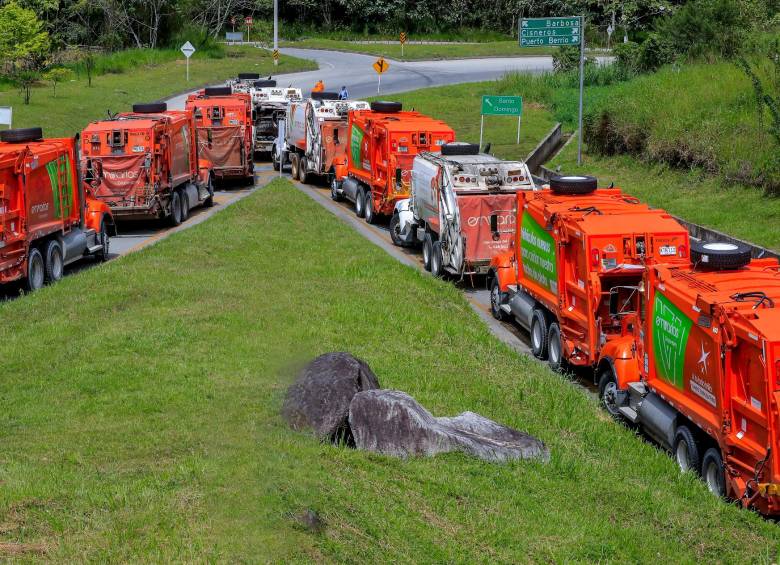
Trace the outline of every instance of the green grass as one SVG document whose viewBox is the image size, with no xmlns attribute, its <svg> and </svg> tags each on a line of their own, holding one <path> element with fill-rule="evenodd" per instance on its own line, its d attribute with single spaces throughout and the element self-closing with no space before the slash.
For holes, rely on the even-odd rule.
<svg viewBox="0 0 780 565">
<path fill-rule="evenodd" d="M 0 91 L 0 106 L 14 106 L 14 127 L 43 126 L 45 136 L 71 136 L 82 130 L 89 121 L 104 118 L 108 110 L 115 112 L 129 110 L 133 103 L 155 100 L 204 85 L 218 82 L 242 72 L 258 72 L 262 74 L 275 74 L 317 68 L 313 62 L 286 56 L 281 57 L 278 67 L 274 67 L 269 51 L 250 47 L 226 48 L 226 57 L 218 59 L 194 57 L 190 62 L 190 82 L 186 81 L 184 57 L 167 60 L 164 55 L 151 55 L 153 63 L 136 66 L 139 54 L 116 56 L 125 60 L 120 66 L 125 72 L 104 74 L 93 78 L 92 87 L 87 87 L 86 77 L 82 74 L 78 79 L 58 85 L 55 99 L 51 87 L 43 83 L 33 90 L 30 105 L 24 105 L 20 93 L 15 90 Z"/>
<path fill-rule="evenodd" d="M 520 48 L 516 41 L 498 41 L 474 43 L 450 44 L 405 44 L 403 58 L 401 54 L 401 45 L 397 42 L 390 44 L 376 43 L 372 44 L 320 38 L 313 38 L 296 41 L 287 41 L 282 43 L 282 47 L 290 47 L 333 50 L 353 52 L 386 57 L 397 60 L 409 61 L 424 60 L 451 59 L 482 57 L 512 57 L 550 55 L 554 53 L 557 48 L 536 47 L 532 48 Z"/>
<path fill-rule="evenodd" d="M 679 474 L 672 459 L 608 418 L 582 390 L 495 339 L 454 286 L 402 265 L 281 180 L 204 222 L 140 252 L 68 278 L 29 297 L 0 305 L 0 354 L 3 360 L 0 423 L 0 559 L 12 549 L 44 550 L 49 560 L 124 562 L 213 561 L 455 562 L 596 561 L 641 562 L 774 562 L 778 556 L 780 529 L 774 524 L 714 499 L 694 476 Z M 439 416 L 471 410 L 542 437 L 552 451 L 551 463 L 488 464 L 459 454 L 402 461 L 320 443 L 307 434 L 289 432 L 279 415 L 282 397 L 296 367 L 321 352 L 347 350 L 368 360 L 384 387 L 408 391 Z M 309 507 L 325 519 L 325 532 L 313 535 L 297 525 L 293 517 Z"/>
<path fill-rule="evenodd" d="M 482 94 L 494 94 L 515 95 L 520 93 L 499 82 L 481 82 L 425 89 L 399 94 L 393 94 L 391 98 L 402 102 L 405 109 L 414 109 L 423 113 L 444 121 L 456 131 L 458 140 L 479 143 L 481 99 Z M 483 144 L 490 142 L 492 146 L 491 151 L 507 159 L 524 159 L 527 155 L 551 129 L 555 123 L 550 113 L 535 103 L 526 103 L 524 107 L 521 128 L 520 144 L 516 145 L 517 119 L 509 117 L 485 117 Z"/>
</svg>

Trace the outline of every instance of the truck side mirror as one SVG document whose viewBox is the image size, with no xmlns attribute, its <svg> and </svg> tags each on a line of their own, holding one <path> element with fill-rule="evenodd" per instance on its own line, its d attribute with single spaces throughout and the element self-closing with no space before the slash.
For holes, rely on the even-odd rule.
<svg viewBox="0 0 780 565">
<path fill-rule="evenodd" d="M 495 234 L 499 233 L 498 232 L 498 218 L 496 214 L 492 214 L 490 217 L 490 230 Z"/>
<path fill-rule="evenodd" d="M 619 295 L 617 292 L 611 291 L 609 297 L 609 314 L 612 318 L 619 314 Z"/>
</svg>

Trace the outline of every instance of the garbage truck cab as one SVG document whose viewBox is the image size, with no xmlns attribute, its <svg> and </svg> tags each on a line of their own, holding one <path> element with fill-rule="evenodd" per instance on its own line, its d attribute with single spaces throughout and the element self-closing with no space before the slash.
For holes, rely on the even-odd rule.
<svg viewBox="0 0 780 565">
<path fill-rule="evenodd" d="M 480 154 L 478 145 L 458 142 L 441 145 L 441 152 L 423 152 L 416 156 L 413 163 L 410 198 L 397 202 L 390 224 L 391 237 L 395 244 L 405 246 L 422 244 L 424 267 L 436 276 L 441 276 L 445 271 L 457 276 L 488 273 L 492 258 L 497 254 L 508 250 L 515 233 L 517 199 L 515 193 L 519 190 L 533 190 L 537 188 L 526 164 L 520 161 L 504 161 L 487 154 Z M 496 216 L 498 230 L 491 231 L 490 216 Z"/>
</svg>

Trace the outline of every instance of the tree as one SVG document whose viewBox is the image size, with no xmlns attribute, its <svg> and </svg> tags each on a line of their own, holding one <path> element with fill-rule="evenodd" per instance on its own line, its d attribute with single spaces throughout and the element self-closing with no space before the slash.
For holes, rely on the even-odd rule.
<svg viewBox="0 0 780 565">
<path fill-rule="evenodd" d="M 45 31 L 44 26 L 33 11 L 19 6 L 15 1 L 11 1 L 0 8 L 0 60 L 9 61 L 14 67 L 19 65 L 25 68 L 39 68 L 50 48 L 50 41 L 49 34 Z"/>
<path fill-rule="evenodd" d="M 52 83 L 54 94 L 54 98 L 56 98 L 56 89 L 57 83 L 66 81 L 70 79 L 73 75 L 72 71 L 66 68 L 57 67 L 49 70 L 43 75 L 43 79 L 48 81 Z"/>
<path fill-rule="evenodd" d="M 31 89 L 40 79 L 40 75 L 37 71 L 31 70 L 21 70 L 16 72 L 13 78 L 14 83 L 18 86 L 23 97 L 24 104 L 29 105 L 31 97 Z"/>
</svg>

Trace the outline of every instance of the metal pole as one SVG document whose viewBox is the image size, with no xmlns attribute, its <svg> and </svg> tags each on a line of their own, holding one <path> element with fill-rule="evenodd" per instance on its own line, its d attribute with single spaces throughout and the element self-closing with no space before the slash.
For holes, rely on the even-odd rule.
<svg viewBox="0 0 780 565">
<path fill-rule="evenodd" d="M 577 161 L 578 165 L 582 165 L 582 151 L 583 129 L 583 104 L 584 82 L 585 43 L 585 23 L 584 16 L 580 16 L 581 49 L 580 56 L 580 79 L 579 102 L 578 133 L 578 152 Z"/>
<path fill-rule="evenodd" d="M 480 153 L 482 151 L 483 141 L 483 135 L 484 119 L 484 115 L 481 115 L 480 136 L 479 149 Z"/>
<path fill-rule="evenodd" d="M 377 94 L 380 94 L 381 84 L 381 73 L 378 73 L 378 81 Z"/>
<path fill-rule="evenodd" d="M 189 81 L 189 57 L 186 57 L 186 80 Z"/>
<path fill-rule="evenodd" d="M 273 50 L 276 51 L 278 50 L 278 0 L 274 0 L 274 27 Z M 278 59 L 274 58 L 274 66 L 278 66 Z"/>
<path fill-rule="evenodd" d="M 518 146 L 520 142 L 520 138 L 521 120 L 521 115 L 518 115 L 517 137 L 517 142 Z"/>
</svg>

